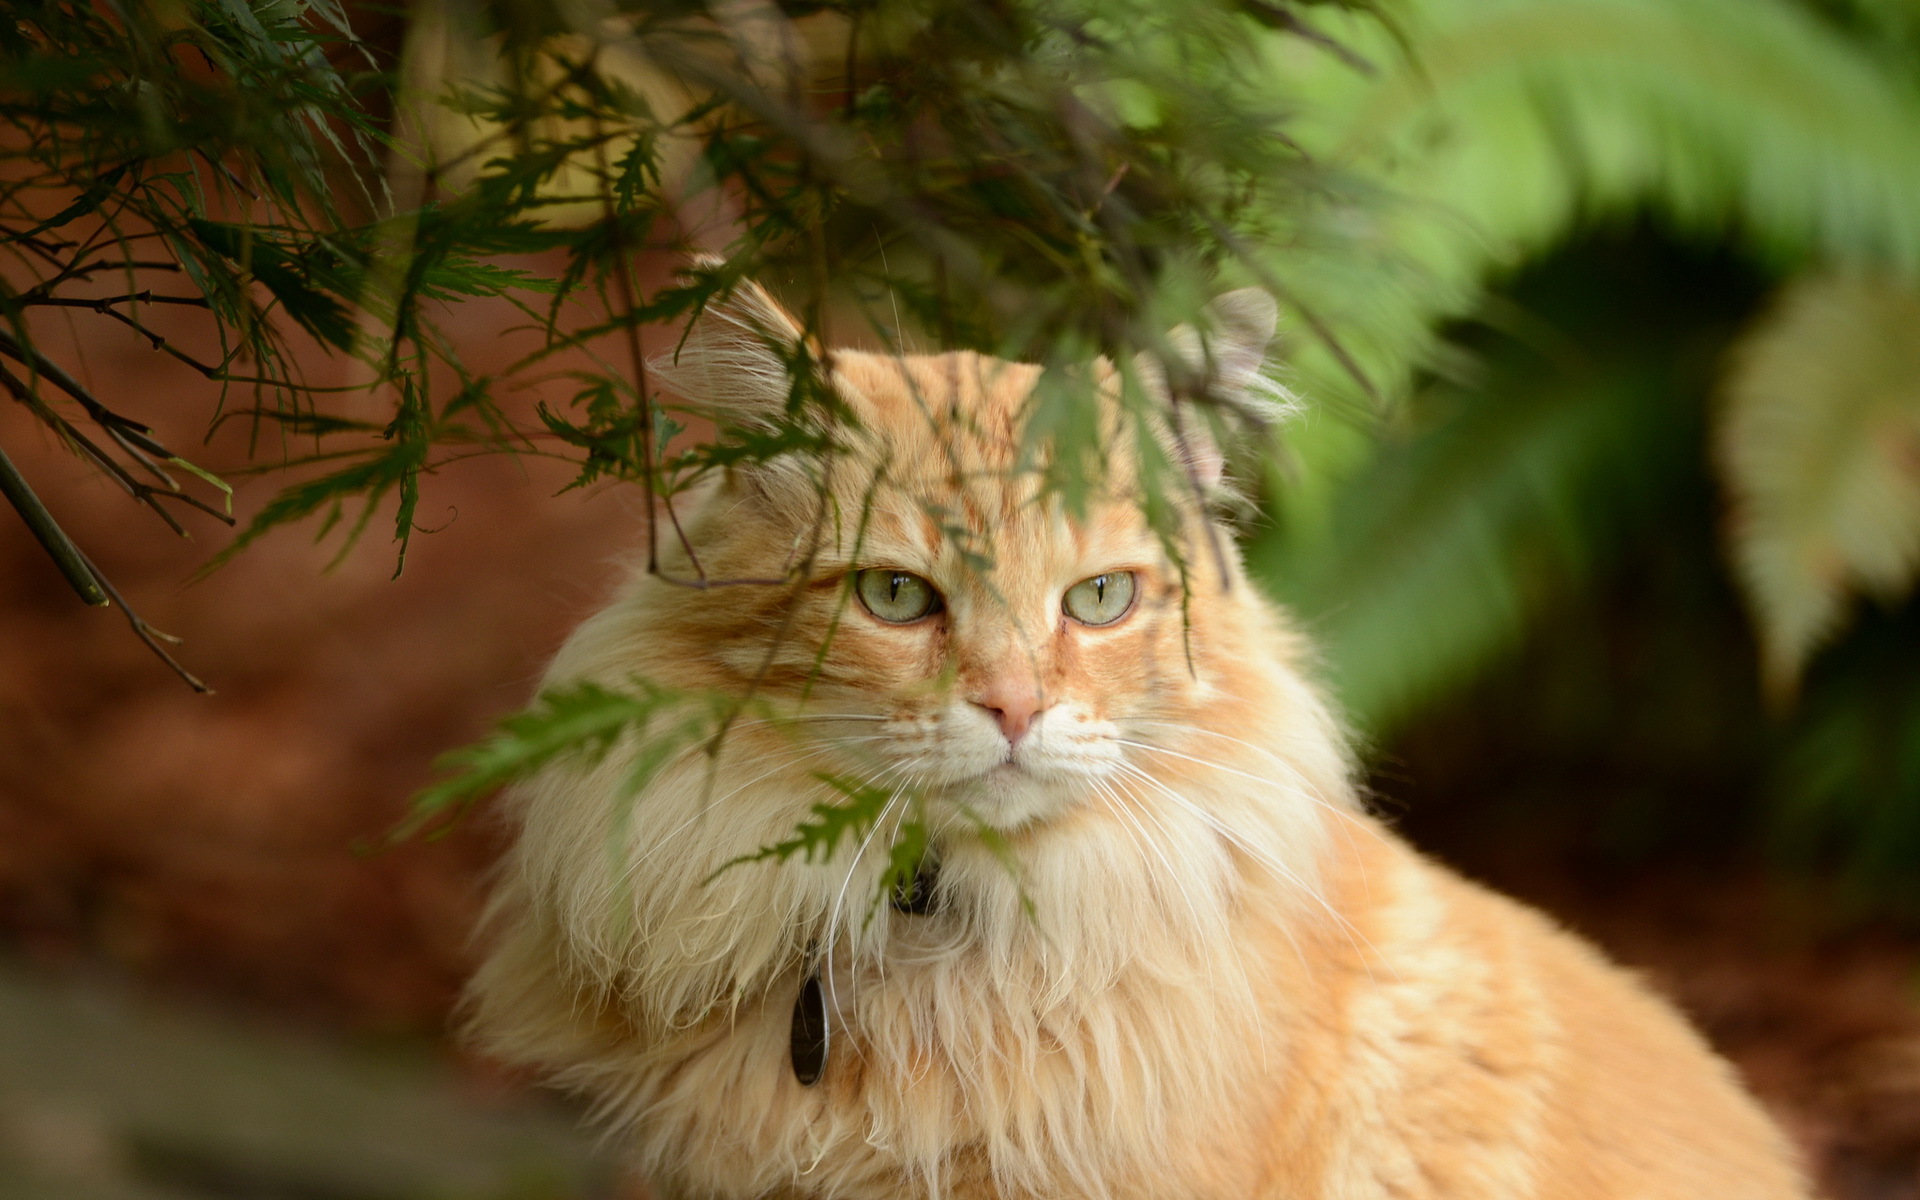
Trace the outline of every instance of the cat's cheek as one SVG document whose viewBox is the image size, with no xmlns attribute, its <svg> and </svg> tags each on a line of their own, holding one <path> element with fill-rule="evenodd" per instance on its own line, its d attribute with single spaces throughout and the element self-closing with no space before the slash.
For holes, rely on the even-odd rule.
<svg viewBox="0 0 1920 1200">
<path fill-rule="evenodd" d="M 882 709 L 895 707 L 894 698 L 919 690 L 940 677 L 946 667 L 948 635 L 936 620 L 908 626 L 884 626 L 865 614 L 842 614 L 835 620 L 822 620 L 810 637 L 795 639 L 796 652 L 804 654 L 823 676 L 840 685 L 863 691 Z"/>
<path fill-rule="evenodd" d="M 1180 686 L 1177 681 L 1165 679 L 1166 650 L 1155 630 L 1144 623 L 1132 627 L 1112 630 L 1076 631 L 1071 656 L 1063 656 L 1070 664 L 1069 691 L 1077 702 L 1079 721 L 1103 722 L 1118 719 L 1157 699 L 1162 688 Z"/>
</svg>

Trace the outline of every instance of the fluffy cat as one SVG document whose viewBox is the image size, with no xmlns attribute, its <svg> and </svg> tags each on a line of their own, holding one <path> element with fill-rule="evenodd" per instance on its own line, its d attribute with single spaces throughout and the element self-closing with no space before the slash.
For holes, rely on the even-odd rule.
<svg viewBox="0 0 1920 1200">
<path fill-rule="evenodd" d="M 685 588 L 642 574 L 567 641 L 546 684 L 632 680 L 761 697 L 792 721 L 740 718 L 712 757 L 679 752 L 631 799 L 622 792 L 635 749 L 551 769 L 511 794 L 516 841 L 502 868 L 469 1001 L 471 1026 L 487 1051 L 589 1097 L 664 1200 L 788 1198 L 1603 1198 L 1802 1197 L 1807 1191 L 1786 1143 L 1696 1034 L 1642 985 L 1542 917 L 1424 860 L 1363 811 L 1337 722 L 1297 668 L 1303 647 L 1195 507 L 1182 516 L 1192 569 L 1185 583 L 1137 509 L 1128 454 L 1113 455 L 1106 494 L 1073 520 L 1016 466 L 1021 422 L 1039 368 L 960 353 L 907 358 L 842 351 L 830 358 L 833 384 L 859 420 L 850 449 L 821 485 L 819 464 L 791 458 L 736 472 L 693 515 L 688 533 L 710 578 L 777 579 L 811 556 L 808 585 Z M 658 364 L 674 391 L 744 427 L 782 411 L 789 389 L 776 344 L 801 334 L 764 291 L 745 285 L 698 323 L 676 360 Z M 831 860 L 725 864 L 789 836 L 813 804 L 838 798 L 818 773 L 836 772 L 923 797 L 933 837 L 928 904 L 871 905 L 904 804 Z M 1258 404 L 1273 303 L 1244 291 L 1216 301 L 1205 355 L 1216 388 Z M 818 1082 L 801 1083 L 795 1003 L 816 973 L 829 1038 Z M 1218 479 L 1218 455 L 1200 443 L 1189 464 L 1204 483 Z"/>
</svg>

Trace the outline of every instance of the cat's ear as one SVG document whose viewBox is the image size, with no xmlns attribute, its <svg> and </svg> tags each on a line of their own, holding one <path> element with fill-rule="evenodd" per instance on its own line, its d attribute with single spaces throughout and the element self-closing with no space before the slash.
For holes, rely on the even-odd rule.
<svg viewBox="0 0 1920 1200">
<path fill-rule="evenodd" d="M 790 367 L 801 355 L 804 335 L 798 322 L 761 285 L 742 279 L 711 301 L 696 315 L 677 348 L 649 362 L 649 368 L 670 391 L 723 424 L 764 429 L 773 428 L 787 407 L 792 384 Z M 719 260 L 701 260 L 695 267 L 713 267 Z"/>
<path fill-rule="evenodd" d="M 1210 302 L 1205 311 L 1208 328 L 1205 338 L 1195 338 L 1189 329 L 1186 336 L 1201 349 L 1214 391 L 1228 398 L 1255 404 L 1271 401 L 1272 386 L 1262 374 L 1269 346 L 1275 335 L 1278 319 L 1278 306 L 1271 295 L 1260 288 L 1246 288 L 1227 293 Z"/>
<path fill-rule="evenodd" d="M 792 432 L 788 414 L 795 369 L 805 360 L 818 365 L 817 349 L 808 344 L 800 323 L 757 283 L 739 279 L 707 303 L 693 319 L 676 350 L 648 363 L 664 388 L 681 399 L 687 412 L 709 417 L 720 426 L 766 434 Z M 800 513 L 811 512 L 817 503 L 819 484 L 814 466 L 803 453 L 780 453 L 737 466 L 742 481 L 774 508 Z M 722 259 L 703 257 L 695 260 L 691 274 L 723 267 Z"/>
<path fill-rule="evenodd" d="M 1224 472 L 1225 455 L 1214 433 L 1217 423 L 1195 409 L 1196 402 L 1211 403 L 1217 415 L 1262 427 L 1278 421 L 1293 403 L 1288 391 L 1264 373 L 1268 344 L 1273 340 L 1278 320 L 1277 304 L 1265 290 L 1250 288 L 1227 293 L 1213 300 L 1203 312 L 1203 331 L 1184 324 L 1169 332 L 1167 343 L 1173 363 L 1148 351 L 1135 360 L 1136 371 L 1156 397 L 1168 405 L 1174 427 L 1166 430 L 1179 465 L 1190 471 L 1205 489 L 1218 485 Z M 1179 405 L 1168 373 L 1179 374 Z"/>
</svg>

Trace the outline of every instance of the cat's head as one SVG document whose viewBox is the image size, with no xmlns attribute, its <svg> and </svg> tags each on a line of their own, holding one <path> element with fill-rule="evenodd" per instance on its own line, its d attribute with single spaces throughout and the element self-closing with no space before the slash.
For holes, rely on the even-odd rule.
<svg viewBox="0 0 1920 1200">
<path fill-rule="evenodd" d="M 719 585 L 657 596 L 654 633 L 681 663 L 700 662 L 699 680 L 821 718 L 815 737 L 832 749 L 821 763 L 879 788 L 909 788 L 1006 831 L 1044 821 L 1140 772 L 1145 748 L 1161 745 L 1216 759 L 1229 739 L 1260 741 L 1260 712 L 1270 709 L 1278 649 L 1269 611 L 1243 578 L 1230 539 L 1196 498 L 1220 482 L 1221 455 L 1203 420 L 1132 419 L 1123 412 L 1120 371 L 1096 366 L 1100 476 L 1080 513 L 1041 482 L 1046 444 L 1028 433 L 1041 368 L 964 353 L 910 356 L 839 351 L 823 357 L 832 391 L 851 416 L 837 428 L 838 453 L 799 451 L 734 471 L 689 531 L 698 564 L 682 553 L 665 565 L 670 576 Z M 801 329 L 762 289 L 746 283 L 700 317 L 679 351 L 655 364 L 669 387 L 736 430 L 773 430 L 788 407 Z M 1277 392 L 1260 373 L 1276 310 L 1264 292 L 1242 291 L 1214 302 L 1204 336 L 1183 328 L 1169 336 L 1175 371 L 1187 370 L 1213 398 L 1239 410 L 1269 408 Z M 1138 375 L 1166 401 L 1165 371 L 1143 361 Z M 1148 521 L 1146 476 L 1155 469 L 1162 520 Z M 1210 732 L 1211 745 L 1189 745 L 1196 729 Z"/>
</svg>

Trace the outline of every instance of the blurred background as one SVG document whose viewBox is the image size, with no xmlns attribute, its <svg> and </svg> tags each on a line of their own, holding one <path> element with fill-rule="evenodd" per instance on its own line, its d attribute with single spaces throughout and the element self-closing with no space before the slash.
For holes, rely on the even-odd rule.
<svg viewBox="0 0 1920 1200">
<path fill-rule="evenodd" d="M 1645 974 L 1693 1016 L 1802 1145 L 1831 1197 L 1920 1197 L 1920 328 L 1920 5 L 1902 0 L 1384 0 L 1377 5 L 1229 6 L 1260 29 L 1232 59 L 1188 64 L 1187 84 L 1266 112 L 1296 174 L 1223 278 L 1278 288 L 1289 314 L 1277 353 L 1301 409 L 1239 468 L 1256 499 L 1242 523 L 1249 565 L 1309 630 L 1365 753 L 1376 808 L 1428 851 L 1551 912 Z M 535 456 L 455 456 L 424 477 L 404 573 L 377 535 L 346 546 L 311 521 L 271 531 L 205 580 L 189 581 L 232 534 L 190 514 L 193 543 L 167 537 L 24 404 L 0 403 L 0 445 L 75 541 L 215 692 L 196 696 L 139 644 L 116 612 L 84 607 L 22 522 L 0 512 L 0 1196 L 366 1200 L 642 1196 L 559 1103 L 465 1055 L 448 1032 L 496 834 L 484 809 L 437 840 L 384 844 L 445 751 L 472 742 L 528 700 L 544 659 L 633 563 L 645 533 L 646 494 L 629 476 L 565 491 L 577 467 Z M 243 526 L 287 486 L 237 421 L 204 442 L 214 385 L 137 331 L 75 306 L 27 313 L 34 344 L 99 395 L 234 483 Z M 518 26 L 456 5 L 351 15 L 400 80 L 423 62 L 485 78 Z M 510 376 L 542 335 L 513 303 L 444 297 L 435 332 L 474 377 Z M 1112 127 L 1155 147 L 1196 135 L 1179 88 L 1144 68 L 1096 81 Z M 753 212 L 688 217 L 632 259 L 637 287 L 652 295 L 691 246 L 759 235 Z M 567 407 L 580 381 L 553 367 L 500 391 L 498 412 L 530 426 Z M 308 328 L 286 350 L 314 386 L 354 385 L 362 368 Z M 914 88 L 911 72 L 874 51 L 855 125 Z M 143 325 L 196 354 L 219 352 L 201 312 L 151 309 Z M 886 259 L 908 281 L 921 259 L 890 229 L 842 253 L 850 276 Z M 451 163 L 491 128 L 465 117 L 418 135 Z M 12 46 L 0 88 L 31 90 L 33 53 Z M 558 277 L 567 260 L 517 247 L 519 270 Z M 53 201 L 14 198 L 11 222 L 55 212 Z M 788 5 L 793 21 L 879 10 Z M 943 340 L 926 317 L 890 336 Z M 902 281 L 909 310 L 938 307 Z"/>
</svg>

